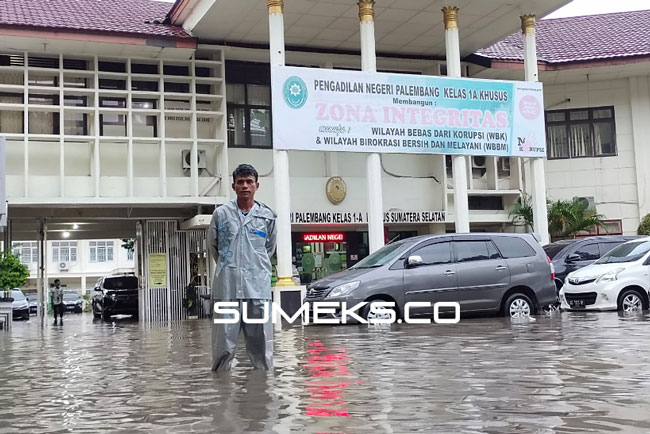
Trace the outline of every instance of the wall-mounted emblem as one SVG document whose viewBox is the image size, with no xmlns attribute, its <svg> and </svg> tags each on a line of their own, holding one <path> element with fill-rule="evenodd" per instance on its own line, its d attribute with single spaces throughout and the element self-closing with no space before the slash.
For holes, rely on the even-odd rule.
<svg viewBox="0 0 650 434">
<path fill-rule="evenodd" d="M 346 185 L 343 179 L 337 176 L 338 177 L 332 177 L 327 181 L 326 186 L 326 193 L 327 197 L 332 204 L 337 205 L 345 199 L 346 195 Z"/>
</svg>

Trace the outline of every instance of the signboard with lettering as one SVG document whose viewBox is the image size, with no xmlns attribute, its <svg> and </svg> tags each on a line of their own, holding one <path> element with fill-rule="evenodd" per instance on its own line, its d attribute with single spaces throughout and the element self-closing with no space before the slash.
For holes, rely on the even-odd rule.
<svg viewBox="0 0 650 434">
<path fill-rule="evenodd" d="M 537 82 L 511 81 L 453 78 L 403 74 L 373 73 L 325 69 L 272 66 L 273 142 L 275 149 L 298 150 L 475 155 L 546 157 L 546 152 L 542 84 Z"/>
<path fill-rule="evenodd" d="M 303 236 L 303 241 L 308 242 L 344 242 L 344 233 L 304 233 Z"/>
<path fill-rule="evenodd" d="M 167 287 L 167 272 L 166 253 L 151 253 L 148 260 L 149 264 L 149 287 L 154 288 Z"/>
<path fill-rule="evenodd" d="M 290 217 L 292 224 L 362 224 L 367 223 L 368 219 L 367 213 L 363 212 L 291 212 Z M 446 216 L 444 211 L 390 211 L 384 213 L 384 224 L 420 223 L 442 223 L 446 222 Z"/>
</svg>

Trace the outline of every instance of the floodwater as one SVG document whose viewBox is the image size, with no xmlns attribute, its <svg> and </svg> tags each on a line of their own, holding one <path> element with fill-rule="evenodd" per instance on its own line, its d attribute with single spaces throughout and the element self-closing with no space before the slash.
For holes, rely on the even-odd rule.
<svg viewBox="0 0 650 434">
<path fill-rule="evenodd" d="M 209 371 L 211 322 L 194 320 L 172 325 L 145 326 L 125 319 L 107 323 L 93 321 L 90 314 L 67 315 L 64 326 L 52 326 L 50 317 L 42 330 L 33 316 L 29 322 L 15 322 L 13 332 L 0 332 L 0 432 L 101 432 L 116 430 L 147 432 L 273 433 L 499 433 L 650 432 L 650 318 L 649 314 L 580 313 L 542 315 L 529 322 L 514 323 L 504 318 L 468 318 L 455 325 L 329 326 L 285 327 L 275 340 L 275 368 L 271 376 L 252 369 L 241 344 L 232 373 L 217 375 Z"/>
</svg>

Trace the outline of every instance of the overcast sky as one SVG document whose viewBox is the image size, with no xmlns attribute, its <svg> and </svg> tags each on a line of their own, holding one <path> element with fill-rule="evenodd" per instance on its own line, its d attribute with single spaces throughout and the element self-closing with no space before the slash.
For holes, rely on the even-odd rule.
<svg viewBox="0 0 650 434">
<path fill-rule="evenodd" d="M 613 12 L 621 12 L 626 11 L 650 9 L 650 0 L 645 0 L 573 0 L 571 3 L 548 16 L 547 18 L 556 18 L 573 16 L 599 14 Z M 176 0 L 159 0 L 173 3 Z M 381 4 L 381 0 L 377 1 Z"/>
<path fill-rule="evenodd" d="M 610 0 L 574 0 L 566 6 L 551 14 L 546 18 L 556 18 L 573 16 L 598 14 L 616 12 L 650 9 L 650 1 L 646 0 L 618 0 L 614 1 Z"/>
</svg>

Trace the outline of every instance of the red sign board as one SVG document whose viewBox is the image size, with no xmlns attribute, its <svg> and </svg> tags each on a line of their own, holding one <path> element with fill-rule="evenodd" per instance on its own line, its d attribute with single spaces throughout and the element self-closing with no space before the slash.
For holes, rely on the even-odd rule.
<svg viewBox="0 0 650 434">
<path fill-rule="evenodd" d="M 303 241 L 308 242 L 340 242 L 344 241 L 344 233 L 303 233 Z"/>
</svg>

